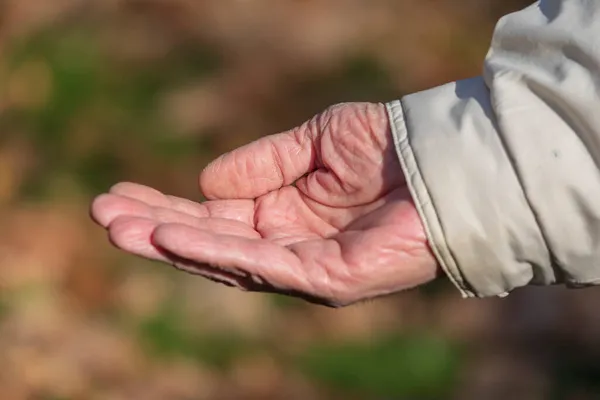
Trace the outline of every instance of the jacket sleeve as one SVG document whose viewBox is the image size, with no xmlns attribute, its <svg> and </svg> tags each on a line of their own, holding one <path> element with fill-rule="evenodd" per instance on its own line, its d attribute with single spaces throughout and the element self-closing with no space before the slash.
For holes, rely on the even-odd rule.
<svg viewBox="0 0 600 400">
<path fill-rule="evenodd" d="M 430 245 L 443 269 L 465 297 L 503 296 L 515 288 L 530 284 L 547 285 L 562 283 L 574 288 L 600 283 L 600 0 L 542 0 L 523 10 L 504 17 L 497 24 L 482 76 L 449 84 L 405 97 L 387 104 L 397 151 L 410 189 L 426 229 Z"/>
</svg>

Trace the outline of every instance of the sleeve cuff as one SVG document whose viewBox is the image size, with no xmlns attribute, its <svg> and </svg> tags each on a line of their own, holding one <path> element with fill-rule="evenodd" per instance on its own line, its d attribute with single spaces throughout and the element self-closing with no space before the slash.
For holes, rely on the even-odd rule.
<svg viewBox="0 0 600 400">
<path fill-rule="evenodd" d="M 436 211 L 432 204 L 429 193 L 420 172 L 411 146 L 408 139 L 408 134 L 404 119 L 404 114 L 401 101 L 397 100 L 386 104 L 390 120 L 395 146 L 406 181 L 419 215 L 422 221 L 429 244 L 439 264 L 450 280 L 458 289 L 463 297 L 475 297 L 474 293 L 468 286 L 462 276 L 446 242 Z"/>
<path fill-rule="evenodd" d="M 430 246 L 441 267 L 464 297 L 506 296 L 512 289 L 532 283 L 551 283 L 554 278 L 547 249 L 534 215 L 525 197 L 517 175 L 496 128 L 487 88 L 482 78 L 473 78 L 410 95 L 387 104 L 388 112 L 398 156 L 409 188 L 426 231 Z"/>
</svg>

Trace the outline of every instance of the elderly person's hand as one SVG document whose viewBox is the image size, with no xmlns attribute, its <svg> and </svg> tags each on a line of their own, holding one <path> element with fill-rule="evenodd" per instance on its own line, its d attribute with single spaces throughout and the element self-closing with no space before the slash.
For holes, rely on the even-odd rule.
<svg viewBox="0 0 600 400">
<path fill-rule="evenodd" d="M 351 103 L 334 106 L 295 129 L 263 138 L 222 156 L 209 165 L 200 175 L 200 187 L 208 201 L 201 203 L 165 195 L 154 189 L 131 183 L 120 183 L 94 201 L 92 208 L 93 218 L 108 230 L 111 242 L 120 249 L 136 255 L 171 264 L 180 269 L 229 285 L 252 291 L 274 292 L 297 296 L 313 302 L 333 306 L 340 306 L 396 292 L 428 282 L 438 276 L 438 265 L 428 246 L 424 230 L 409 192 L 396 154 L 386 110 L 383 104 Z"/>
</svg>

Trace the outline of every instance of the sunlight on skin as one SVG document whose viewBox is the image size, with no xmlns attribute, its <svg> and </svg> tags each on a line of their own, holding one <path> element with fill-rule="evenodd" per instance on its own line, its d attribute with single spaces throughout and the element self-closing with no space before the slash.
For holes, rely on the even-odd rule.
<svg viewBox="0 0 600 400">
<path fill-rule="evenodd" d="M 407 289 L 433 280 L 440 271 L 429 249 L 423 227 L 406 186 L 394 146 L 385 108 L 382 104 L 349 103 L 333 106 L 295 129 L 261 139 L 221 156 L 207 167 L 200 176 L 200 187 L 208 201 L 201 203 L 165 195 L 154 189 L 132 183 L 121 183 L 94 200 L 91 211 L 93 219 L 108 230 L 110 241 L 117 247 L 132 254 L 172 264 L 178 268 L 240 289 L 287 294 L 329 306 L 342 306 Z"/>
</svg>

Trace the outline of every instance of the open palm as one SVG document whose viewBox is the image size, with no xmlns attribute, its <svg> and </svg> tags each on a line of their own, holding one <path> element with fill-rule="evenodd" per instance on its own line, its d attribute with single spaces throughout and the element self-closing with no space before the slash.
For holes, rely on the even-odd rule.
<svg viewBox="0 0 600 400">
<path fill-rule="evenodd" d="M 395 151 L 385 108 L 382 104 L 352 103 L 334 106 L 293 130 L 264 138 L 222 156 L 209 165 L 200 176 L 201 189 L 208 201 L 201 203 L 165 195 L 151 188 L 131 183 L 120 183 L 94 201 L 91 214 L 97 222 L 108 229 L 111 242 L 121 249 L 140 256 L 169 263 L 180 269 L 247 290 L 284 293 L 329 306 L 339 306 L 392 293 L 430 281 L 437 275 L 436 262 L 428 248 L 425 233 L 405 183 Z"/>
</svg>

